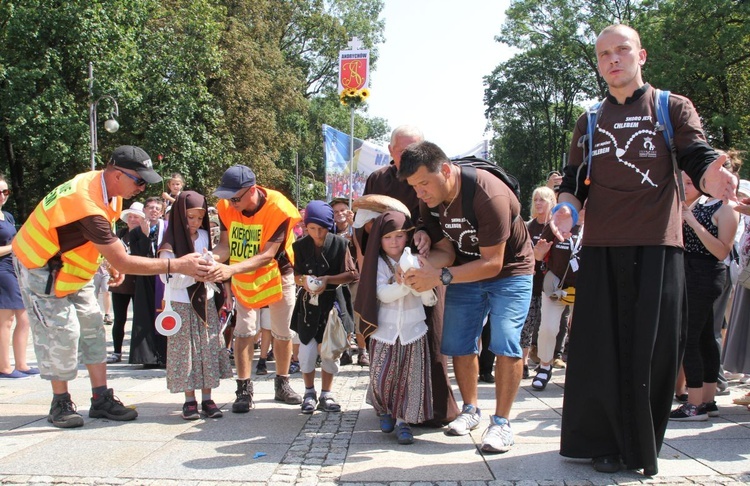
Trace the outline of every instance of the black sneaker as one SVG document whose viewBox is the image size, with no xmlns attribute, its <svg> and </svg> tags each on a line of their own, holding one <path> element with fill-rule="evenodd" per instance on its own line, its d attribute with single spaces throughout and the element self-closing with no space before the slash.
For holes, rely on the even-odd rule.
<svg viewBox="0 0 750 486">
<path fill-rule="evenodd" d="M 249 380 L 237 380 L 238 387 L 236 393 L 236 399 L 232 406 L 232 413 L 247 413 L 250 409 L 254 407 L 253 398 L 253 383 Z"/>
<path fill-rule="evenodd" d="M 73 428 L 83 426 L 84 422 L 82 416 L 77 413 L 75 404 L 71 400 L 70 396 L 67 392 L 63 397 L 58 399 L 54 398 L 53 399 L 47 420 L 55 426 L 61 428 Z"/>
<path fill-rule="evenodd" d="M 282 402 L 292 405 L 297 405 L 302 403 L 302 397 L 293 390 L 289 382 L 289 376 L 281 376 L 277 375 L 275 379 L 275 395 L 274 400 Z"/>
<path fill-rule="evenodd" d="M 495 383 L 495 377 L 491 374 L 493 373 L 484 373 L 479 375 L 479 381 L 482 382 L 487 383 L 491 383 L 489 384 Z"/>
<path fill-rule="evenodd" d="M 97 398 L 92 398 L 89 413 L 90 418 L 105 418 L 116 421 L 130 421 L 135 419 L 139 415 L 135 409 L 124 406 L 120 400 L 113 395 L 113 390 L 110 388 Z"/>
<path fill-rule="evenodd" d="M 267 354 L 266 362 L 274 362 L 275 360 L 273 349 L 271 349 Z"/>
<path fill-rule="evenodd" d="M 719 417 L 719 410 L 717 406 L 715 400 L 710 402 L 704 403 L 698 407 L 699 411 L 705 412 L 708 417 Z"/>
<path fill-rule="evenodd" d="M 264 375 L 268 374 L 267 366 L 266 364 L 266 360 L 260 357 L 257 365 L 256 368 L 256 375 Z"/>
<path fill-rule="evenodd" d="M 351 356 L 349 351 L 344 351 L 341 356 L 339 360 L 339 363 L 341 366 L 350 365 L 354 362 Z"/>
<path fill-rule="evenodd" d="M 200 414 L 198 410 L 198 406 L 196 401 L 191 401 L 183 403 L 182 411 L 181 415 L 183 419 L 188 420 L 197 420 L 200 418 Z"/>
<path fill-rule="evenodd" d="M 220 418 L 224 416 L 221 410 L 215 403 L 213 400 L 206 400 L 201 402 L 201 407 L 203 412 L 207 418 Z"/>
<path fill-rule="evenodd" d="M 669 420 L 678 421 L 706 421 L 708 418 L 707 412 L 699 407 L 689 403 L 685 403 L 670 413 Z"/>
<path fill-rule="evenodd" d="M 529 379 L 530 377 L 529 369 L 528 365 L 523 365 L 523 370 L 522 379 Z"/>
</svg>

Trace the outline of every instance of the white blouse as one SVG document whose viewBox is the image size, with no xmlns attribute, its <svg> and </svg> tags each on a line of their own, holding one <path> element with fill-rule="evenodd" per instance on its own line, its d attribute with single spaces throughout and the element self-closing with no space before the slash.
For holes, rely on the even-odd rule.
<svg viewBox="0 0 750 486">
<path fill-rule="evenodd" d="M 173 302 L 190 303 L 190 298 L 188 294 L 187 288 L 196 283 L 193 277 L 181 274 L 172 273 L 168 283 L 171 289 L 171 298 Z M 204 249 L 208 250 L 209 246 L 209 233 L 205 230 L 198 228 L 198 237 L 194 242 L 194 248 L 197 253 L 202 253 Z M 160 258 L 174 258 L 174 253 L 170 251 L 162 251 L 158 254 Z M 206 285 L 207 295 L 207 300 L 211 300 L 214 295 L 214 291 L 210 285 Z M 159 278 L 166 284 L 166 275 L 162 274 Z"/>
<path fill-rule="evenodd" d="M 393 273 L 383 259 L 379 257 L 378 262 L 377 287 L 377 296 L 379 303 L 377 328 L 371 337 L 379 341 L 392 345 L 399 339 L 403 345 L 412 343 L 427 333 L 426 317 L 423 306 L 434 306 L 437 301 L 435 293 L 431 290 L 424 292 L 417 292 L 405 284 L 389 283 L 393 277 Z M 398 263 L 388 257 L 394 269 Z"/>
</svg>

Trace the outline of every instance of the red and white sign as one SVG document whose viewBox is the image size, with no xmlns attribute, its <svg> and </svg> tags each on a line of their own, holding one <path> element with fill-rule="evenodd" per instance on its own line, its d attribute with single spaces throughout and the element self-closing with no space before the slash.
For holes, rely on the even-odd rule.
<svg viewBox="0 0 750 486">
<path fill-rule="evenodd" d="M 370 51 L 362 48 L 360 41 L 355 36 L 349 44 L 349 50 L 342 50 L 339 54 L 339 71 L 338 90 L 339 94 L 346 89 L 353 89 L 358 90 L 369 87 L 369 59 Z"/>
</svg>

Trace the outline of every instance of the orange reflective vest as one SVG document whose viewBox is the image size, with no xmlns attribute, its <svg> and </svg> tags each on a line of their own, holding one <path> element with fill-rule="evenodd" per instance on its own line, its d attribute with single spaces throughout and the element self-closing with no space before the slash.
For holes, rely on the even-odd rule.
<svg viewBox="0 0 750 486">
<path fill-rule="evenodd" d="M 290 220 L 283 248 L 291 264 L 294 265 L 294 256 L 292 247 L 294 226 L 301 220 L 300 214 L 293 204 L 281 193 L 266 188 L 262 188 L 266 196 L 266 201 L 258 212 L 249 217 L 236 210 L 227 200 L 221 199 L 216 207 L 220 218 L 228 233 L 229 241 L 229 265 L 246 260 L 262 252 L 271 237 L 285 221 Z M 282 299 L 282 286 L 281 275 L 277 260 L 274 258 L 269 264 L 250 272 L 234 275 L 232 279 L 232 291 L 239 302 L 246 308 L 261 308 Z"/>
<path fill-rule="evenodd" d="M 41 201 L 18 232 L 12 243 L 13 252 L 22 264 L 29 269 L 42 268 L 54 256 L 60 254 L 60 246 L 57 232 L 58 228 L 90 216 L 101 216 L 113 223 L 119 217 L 122 206 L 122 198 L 116 196 L 114 209 L 104 203 L 102 171 L 92 171 L 81 174 L 57 187 Z M 54 287 L 55 297 L 63 297 L 79 290 L 92 279 L 101 261 L 101 255 L 93 243 L 88 242 L 61 254 L 62 266 L 57 275 Z"/>
</svg>

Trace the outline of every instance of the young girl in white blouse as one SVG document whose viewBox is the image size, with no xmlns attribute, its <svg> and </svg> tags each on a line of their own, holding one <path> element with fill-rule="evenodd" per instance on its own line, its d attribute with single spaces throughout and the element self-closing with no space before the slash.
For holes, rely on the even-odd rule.
<svg viewBox="0 0 750 486">
<path fill-rule="evenodd" d="M 432 290 L 420 293 L 413 290 L 403 282 L 400 273 L 399 261 L 405 249 L 411 241 L 414 228 L 410 220 L 402 212 L 388 211 L 375 219 L 370 234 L 370 243 L 366 248 L 363 267 L 360 277 L 360 290 L 373 297 L 372 305 L 365 306 L 372 311 L 362 313 L 364 332 L 370 335 L 370 382 L 367 399 L 380 417 L 380 428 L 387 434 L 396 430 L 398 444 L 413 444 L 413 434 L 408 423 L 420 423 L 433 418 L 429 345 L 426 337 L 427 329 L 423 305 L 432 306 L 436 304 L 436 296 Z"/>
<path fill-rule="evenodd" d="M 185 399 L 181 415 L 184 420 L 198 420 L 202 414 L 208 418 L 219 418 L 224 414 L 212 399 L 211 391 L 218 386 L 222 378 L 232 378 L 233 374 L 228 354 L 221 341 L 219 316 L 214 301 L 215 286 L 201 282 L 185 275 L 173 274 L 168 276 L 161 275 L 163 280 L 169 287 L 174 310 L 180 316 L 182 324 L 178 331 L 168 338 L 167 361 L 167 387 L 173 393 L 184 393 Z M 160 258 L 177 258 L 193 252 L 203 253 L 211 250 L 210 228 L 205 197 L 196 192 L 184 191 L 179 194 L 169 215 L 169 223 L 159 250 Z M 201 389 L 201 410 L 199 411 L 196 395 L 197 389 Z"/>
</svg>

